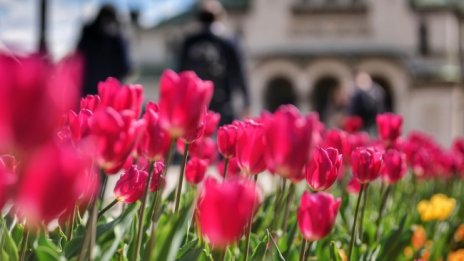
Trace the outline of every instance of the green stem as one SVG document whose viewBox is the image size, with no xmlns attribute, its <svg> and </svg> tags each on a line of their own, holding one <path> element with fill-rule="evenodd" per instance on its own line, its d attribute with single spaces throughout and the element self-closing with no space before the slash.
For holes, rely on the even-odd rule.
<svg viewBox="0 0 464 261">
<path fill-rule="evenodd" d="M 188 156 L 189 145 L 191 144 L 187 143 L 185 145 L 184 152 L 182 160 L 181 167 L 179 175 L 177 190 L 176 195 L 175 204 L 175 208 L 174 212 L 177 213 L 178 210 L 180 205 L 180 201 L 183 183 L 185 168 Z"/>
<path fill-rule="evenodd" d="M 67 230 L 66 235 L 68 242 L 72 239 L 72 233 L 74 229 L 75 218 L 76 214 L 76 207 L 73 207 L 72 215 L 71 216 L 69 221 L 68 222 Z"/>
<path fill-rule="evenodd" d="M 305 250 L 304 260 L 307 260 L 310 255 L 312 245 L 314 241 L 310 241 L 309 243 L 308 241 L 306 252 Z"/>
<path fill-rule="evenodd" d="M 101 177 L 102 181 L 100 193 L 100 200 L 102 203 L 105 195 L 105 194 L 107 183 L 108 178 L 107 175 L 102 172 L 101 173 Z"/>
<path fill-rule="evenodd" d="M 364 187 L 364 184 L 361 184 L 361 187 L 359 192 L 355 210 L 355 214 L 354 219 L 352 224 L 351 235 L 350 243 L 349 248 L 348 257 L 348 261 L 351 261 L 352 252 L 354 244 L 355 239 L 355 235 L 357 219 L 359 208 L 360 202 L 361 200 Z"/>
<path fill-rule="evenodd" d="M 289 192 L 287 198 L 285 206 L 284 217 L 282 229 L 285 231 L 287 230 L 288 221 L 291 204 L 293 200 L 295 189 L 295 184 L 293 183 L 291 183 L 289 188 Z"/>
<path fill-rule="evenodd" d="M 140 207 L 139 214 L 140 212 L 139 219 L 138 230 L 137 234 L 136 243 L 136 248 L 135 248 L 133 260 L 135 261 L 140 260 L 140 252 L 142 240 L 143 232 L 143 225 L 145 208 L 147 200 L 149 193 L 149 187 L 152 179 L 153 171 L 153 162 L 150 161 L 149 166 L 149 173 L 146 185 L 145 186 L 144 194 L 142 198 L 142 203 Z"/>
<path fill-rule="evenodd" d="M 227 180 L 226 179 L 226 177 L 228 169 L 229 162 L 229 158 L 225 158 L 224 160 L 224 164 L 223 177 L 223 181 Z"/>
<path fill-rule="evenodd" d="M 361 214 L 359 228 L 359 237 L 362 241 L 363 237 L 363 232 L 365 211 L 367 203 L 368 197 L 368 193 L 369 183 L 368 183 L 364 185 L 363 203 L 361 211 Z"/>
<path fill-rule="evenodd" d="M 244 256 L 244 260 L 247 261 L 248 259 L 249 245 L 251 232 L 251 228 L 253 219 L 253 212 L 252 212 L 250 217 L 248 221 L 247 230 L 245 245 L 246 246 Z M 254 181 L 256 184 L 258 176 L 256 173 L 254 176 Z M 251 209 L 254 209 L 254 205 L 253 208 Z"/>
<path fill-rule="evenodd" d="M 273 228 L 274 232 L 277 230 L 278 226 L 280 223 L 280 213 L 281 206 L 283 202 L 285 196 L 286 184 L 287 180 L 284 178 L 282 178 L 282 182 L 281 186 L 278 191 L 278 193 L 276 197 L 276 200 L 274 212 L 274 218 L 272 222 L 272 226 L 271 227 Z"/>
<path fill-rule="evenodd" d="M 102 216 L 103 216 L 104 213 L 110 209 L 119 202 L 117 199 L 114 199 L 113 201 L 101 210 L 98 214 L 97 219 L 98 219 Z"/>
<path fill-rule="evenodd" d="M 303 238 L 301 247 L 300 248 L 300 252 L 299 261 L 304 261 L 305 256 L 306 246 L 307 242 L 306 239 Z"/>
<path fill-rule="evenodd" d="M 89 259 L 92 260 L 93 256 L 93 250 L 95 245 L 96 239 L 97 218 L 97 203 L 95 202 L 91 215 L 91 230 L 89 246 Z"/>
<path fill-rule="evenodd" d="M 391 190 L 391 185 L 387 185 L 387 187 L 382 197 L 381 204 L 380 204 L 377 218 L 376 223 L 376 228 L 375 239 L 378 239 L 380 230 L 380 226 L 384 210 L 386 203 L 388 199 L 389 194 Z"/>
<path fill-rule="evenodd" d="M 20 261 L 24 261 L 26 257 L 26 254 L 28 246 L 29 237 L 30 233 L 29 228 L 28 230 L 25 226 L 24 230 L 23 239 L 21 246 L 20 253 Z"/>
<path fill-rule="evenodd" d="M 220 261 L 224 261 L 225 259 L 227 248 L 223 250 L 218 250 L 217 254 L 217 258 L 216 260 Z"/>
</svg>

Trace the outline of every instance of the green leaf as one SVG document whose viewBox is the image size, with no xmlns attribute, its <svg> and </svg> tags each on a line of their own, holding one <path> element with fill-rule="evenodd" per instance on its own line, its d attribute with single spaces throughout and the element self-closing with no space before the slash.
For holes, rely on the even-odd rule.
<svg viewBox="0 0 464 261">
<path fill-rule="evenodd" d="M 195 239 L 187 243 L 181 248 L 177 254 L 177 259 L 179 259 L 183 257 L 190 251 L 198 244 L 198 239 Z"/>
<path fill-rule="evenodd" d="M 406 224 L 407 218 L 407 213 L 403 215 L 397 228 L 393 229 L 388 236 L 383 239 L 381 244 L 383 247 L 379 256 L 379 260 L 396 260 L 398 256 L 402 253 L 402 249 L 404 249 L 409 242 L 410 237 L 409 233 L 404 233 L 404 228 Z"/>
<path fill-rule="evenodd" d="M 61 252 L 60 248 L 53 243 L 48 237 L 43 234 L 40 234 L 37 239 L 34 243 L 34 249 L 35 255 L 38 261 L 57 261 L 66 260 L 62 255 L 61 257 Z"/>
<path fill-rule="evenodd" d="M 336 246 L 335 242 L 331 241 L 330 244 L 330 256 L 332 261 L 342 261 L 342 260 L 339 254 L 338 248 Z"/>
<path fill-rule="evenodd" d="M 266 234 L 265 234 L 253 252 L 251 260 L 263 260 L 266 253 L 268 241 L 269 241 L 269 236 Z"/>
<path fill-rule="evenodd" d="M 282 254 L 277 244 L 270 233 L 268 229 L 267 232 L 269 238 L 270 238 L 273 244 L 274 245 L 277 252 L 277 256 L 279 260 L 284 261 L 285 261 L 285 259 Z"/>
<path fill-rule="evenodd" d="M 2 241 L 1 252 L 2 260 L 17 261 L 19 258 L 18 253 L 18 249 L 11 235 L 6 226 L 5 222 L 2 222 L 2 236 L 1 243 Z"/>
<path fill-rule="evenodd" d="M 167 225 L 163 226 L 158 225 L 159 233 L 156 234 L 156 243 L 160 245 L 154 249 L 153 254 L 155 258 L 152 256 L 151 260 L 161 260 L 170 261 L 175 260 L 176 254 L 179 250 L 181 244 L 187 232 L 187 228 L 188 224 L 192 217 L 193 209 L 192 204 L 185 204 L 186 207 L 182 208 L 179 212 L 172 217 Z"/>
</svg>

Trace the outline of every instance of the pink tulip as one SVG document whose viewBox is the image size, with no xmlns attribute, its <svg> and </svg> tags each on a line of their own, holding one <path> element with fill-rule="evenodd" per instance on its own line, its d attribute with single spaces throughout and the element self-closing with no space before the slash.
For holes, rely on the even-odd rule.
<svg viewBox="0 0 464 261">
<path fill-rule="evenodd" d="M 382 164 L 382 153 L 372 148 L 358 148 L 353 151 L 351 155 L 351 159 L 352 169 L 354 177 L 358 179 L 362 184 L 367 183 L 374 180 L 379 176 L 379 172 Z"/>
<path fill-rule="evenodd" d="M 133 111 L 136 118 L 140 115 L 143 98 L 143 87 L 140 85 L 122 85 L 116 78 L 108 77 L 104 82 L 99 82 L 98 87 L 98 93 L 101 99 L 100 106 L 104 108 L 107 107 L 111 107 L 117 111 L 120 112 L 127 110 Z"/>
<path fill-rule="evenodd" d="M 204 125 L 205 125 L 203 133 L 204 136 L 209 136 L 213 135 L 217 128 L 221 118 L 220 114 L 213 111 L 208 111 L 205 116 L 204 121 L 205 121 Z"/>
<path fill-rule="evenodd" d="M 73 111 L 72 110 L 68 112 L 68 123 L 72 138 L 74 141 L 78 141 L 87 136 L 90 134 L 90 119 L 93 115 L 92 111 L 85 109 L 83 109 L 77 114 Z"/>
<path fill-rule="evenodd" d="M 195 185 L 199 183 L 204 179 L 208 165 L 208 160 L 204 160 L 199 158 L 192 158 L 187 162 L 185 174 L 186 176 L 186 180 L 191 184 Z"/>
<path fill-rule="evenodd" d="M 67 111 L 77 106 L 78 100 L 81 70 L 81 64 L 79 59 L 73 58 L 62 62 L 55 66 L 47 62 L 38 55 L 26 57 L 14 57 L 0 54 L 0 149 L 11 148 L 19 149 L 28 154 L 34 149 L 48 143 L 54 138 L 55 132 L 61 125 L 62 117 Z"/>
<path fill-rule="evenodd" d="M 395 183 L 401 179 L 406 173 L 407 169 L 406 159 L 405 154 L 401 152 L 393 149 L 389 149 L 384 153 L 383 158 L 383 164 L 381 172 L 382 177 L 387 183 L 391 184 Z"/>
<path fill-rule="evenodd" d="M 220 127 L 218 130 L 217 137 L 217 141 L 218 149 L 222 156 L 226 158 L 231 158 L 235 156 L 236 150 L 237 136 L 238 128 L 237 126 L 233 124 L 228 124 L 230 125 L 225 125 Z"/>
<path fill-rule="evenodd" d="M 242 122 L 238 127 L 236 149 L 236 155 L 240 167 L 245 174 L 250 175 L 258 174 L 266 169 L 266 167 L 264 155 L 266 148 L 265 130 L 261 124 L 255 122 L 250 120 L 251 121 Z"/>
<path fill-rule="evenodd" d="M 252 218 L 261 201 L 261 195 L 255 183 L 246 179 L 231 178 L 223 182 L 219 182 L 212 178 L 207 178 L 200 192 L 197 204 L 197 209 L 196 213 L 201 234 L 214 248 L 224 249 L 229 245 L 239 240 L 243 234 L 248 221 Z"/>
<path fill-rule="evenodd" d="M 80 100 L 80 109 L 83 110 L 88 110 L 92 112 L 93 112 L 97 109 L 101 102 L 100 96 L 96 95 L 88 95 Z"/>
<path fill-rule="evenodd" d="M 160 89 L 160 97 L 159 104 L 161 123 L 172 139 L 183 138 L 187 138 L 187 142 L 192 142 L 196 137 L 191 133 L 199 133 L 199 129 L 204 128 L 204 116 L 213 94 L 213 84 L 209 81 L 201 81 L 194 72 L 189 71 L 178 74 L 170 70 L 165 70 L 161 76 Z"/>
<path fill-rule="evenodd" d="M 74 148 L 66 146 L 58 146 L 54 144 L 47 144 L 36 151 L 27 163 L 27 165 L 23 166 L 22 177 L 19 186 L 16 204 L 18 216 L 26 218 L 28 226 L 36 226 L 42 223 L 47 224 L 68 210 L 74 208 L 80 198 L 88 198 L 96 192 L 88 189 L 97 187 L 91 184 L 98 180 L 98 177 L 89 177 L 88 171 L 91 167 L 91 160 L 78 154 Z"/>
<path fill-rule="evenodd" d="M 127 110 L 119 113 L 111 107 L 107 107 L 101 110 L 98 110 L 92 118 L 91 123 L 91 131 L 96 141 L 97 163 L 104 169 L 107 174 L 113 174 L 118 172 L 122 167 L 133 150 L 137 140 L 139 138 L 144 126 L 144 122 L 135 120 L 133 112 Z"/>
<path fill-rule="evenodd" d="M 343 159 L 342 155 L 338 153 L 337 149 L 331 147 L 326 149 L 320 148 L 316 149 L 313 154 L 311 160 L 306 167 L 306 179 L 309 185 L 313 190 L 320 191 L 327 190 L 337 179 L 339 175 L 343 161 L 341 160 Z"/>
<path fill-rule="evenodd" d="M 117 182 L 114 189 L 114 193 L 117 200 L 123 202 L 128 203 L 132 203 L 137 201 L 143 196 L 145 188 L 147 181 L 148 174 L 146 171 L 140 170 L 134 165 L 127 169 L 121 176 Z"/>
<path fill-rule="evenodd" d="M 153 163 L 153 170 L 151 183 L 149 188 L 151 192 L 154 192 L 158 190 L 162 190 L 164 187 L 166 182 L 165 179 L 164 175 L 165 167 L 164 163 L 161 161 L 157 161 Z"/>
<path fill-rule="evenodd" d="M 301 115 L 297 108 L 292 105 L 285 105 L 278 108 L 273 116 L 264 121 L 265 134 L 267 142 L 265 152 L 266 162 L 269 170 L 285 178 L 292 178 L 300 175 L 309 155 L 311 143 L 311 138 L 312 126 L 310 121 L 305 117 Z"/>
<path fill-rule="evenodd" d="M 161 127 L 159 115 L 158 110 L 158 106 L 150 101 L 146 107 L 145 115 L 143 115 L 146 125 L 146 129 L 142 133 L 140 142 L 138 148 L 139 153 L 148 159 L 152 161 L 163 160 L 167 155 L 171 142 L 171 140 L 167 132 Z"/>
<path fill-rule="evenodd" d="M 315 194 L 305 191 L 301 198 L 301 202 L 298 210 L 298 214 L 297 218 L 300 231 L 305 239 L 309 241 L 316 241 L 322 239 L 330 233 L 334 225 L 339 209 L 341 202 L 341 198 L 334 198 L 331 194 L 320 192 Z"/>
<path fill-rule="evenodd" d="M 346 160 L 347 162 L 351 152 L 351 150 L 348 135 L 343 131 L 336 129 L 331 129 L 326 132 L 324 136 L 323 145 L 324 148 L 332 147 L 338 150 L 339 153 L 344 155 L 347 159 Z"/>
<path fill-rule="evenodd" d="M 189 151 L 189 155 L 192 157 L 196 157 L 202 159 L 206 159 L 212 162 L 216 160 L 218 156 L 217 151 L 216 144 L 213 138 L 209 137 L 201 137 L 190 144 Z M 177 143 L 177 148 L 179 152 L 179 153 L 184 154 L 185 142 L 181 140 L 180 139 Z"/>
<path fill-rule="evenodd" d="M 393 142 L 401 135 L 403 119 L 401 115 L 399 115 L 391 113 L 386 113 L 378 115 L 376 119 L 379 135 L 384 141 L 391 143 Z"/>
</svg>

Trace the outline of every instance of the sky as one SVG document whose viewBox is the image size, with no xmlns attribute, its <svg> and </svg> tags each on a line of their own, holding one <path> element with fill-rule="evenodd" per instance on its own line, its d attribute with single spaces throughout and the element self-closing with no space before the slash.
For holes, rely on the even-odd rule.
<svg viewBox="0 0 464 261">
<path fill-rule="evenodd" d="M 92 19 L 98 10 L 98 7 L 103 3 L 113 3 L 120 11 L 123 17 L 128 18 L 128 12 L 131 8 L 140 10 L 140 24 L 145 27 L 150 27 L 155 25 L 161 21 L 177 14 L 189 8 L 197 0 L 49 0 L 48 26 L 48 47 L 55 58 L 58 59 L 71 52 L 74 48 L 77 40 L 79 36 L 82 25 Z M 33 52 L 37 47 L 38 21 L 38 0 L 0 0 L 0 47 L 7 48 L 14 51 L 26 53 Z"/>
</svg>

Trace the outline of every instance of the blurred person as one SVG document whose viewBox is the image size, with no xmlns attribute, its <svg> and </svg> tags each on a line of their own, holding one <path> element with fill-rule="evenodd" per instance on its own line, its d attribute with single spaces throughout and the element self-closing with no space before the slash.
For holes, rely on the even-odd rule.
<svg viewBox="0 0 464 261">
<path fill-rule="evenodd" d="M 371 132 L 375 131 L 376 121 L 376 115 L 386 111 L 386 104 L 385 100 L 386 96 L 385 91 L 379 85 L 374 82 L 369 74 L 363 71 L 361 71 L 356 74 L 355 83 L 355 89 L 353 94 L 352 94 L 349 106 L 349 114 L 352 115 L 361 117 L 363 121 L 363 126 L 364 130 Z"/>
<path fill-rule="evenodd" d="M 338 85 L 333 88 L 328 98 L 329 100 L 327 105 L 324 109 L 324 114 L 326 118 L 327 127 L 334 128 L 342 128 L 344 120 L 346 115 L 346 111 L 348 103 L 346 94 L 343 90 L 342 86 Z"/>
<path fill-rule="evenodd" d="M 215 87 L 213 97 L 210 105 L 210 109 L 221 114 L 221 118 L 220 125 L 231 123 L 237 116 L 234 111 L 232 98 L 235 92 L 240 92 L 244 100 L 244 106 L 241 116 L 248 116 L 250 102 L 239 50 L 237 46 L 237 39 L 227 37 L 224 33 L 224 26 L 221 22 L 222 17 L 226 14 L 219 2 L 215 0 L 208 0 L 200 3 L 199 11 L 197 15 L 197 19 L 200 24 L 200 29 L 192 35 L 187 36 L 183 43 L 180 55 L 179 64 L 180 70 L 191 70 L 196 72 L 200 78 L 213 81 Z"/>
<path fill-rule="evenodd" d="M 102 6 L 95 20 L 83 27 L 80 39 L 77 46 L 77 50 L 82 56 L 84 60 L 84 74 L 82 91 L 82 95 L 92 94 L 96 94 L 98 89 L 98 82 L 104 80 L 110 76 L 120 80 L 128 74 L 130 70 L 130 64 L 128 54 L 128 49 L 127 42 L 124 38 L 122 33 L 121 26 L 116 9 L 112 6 L 107 4 Z"/>
</svg>

